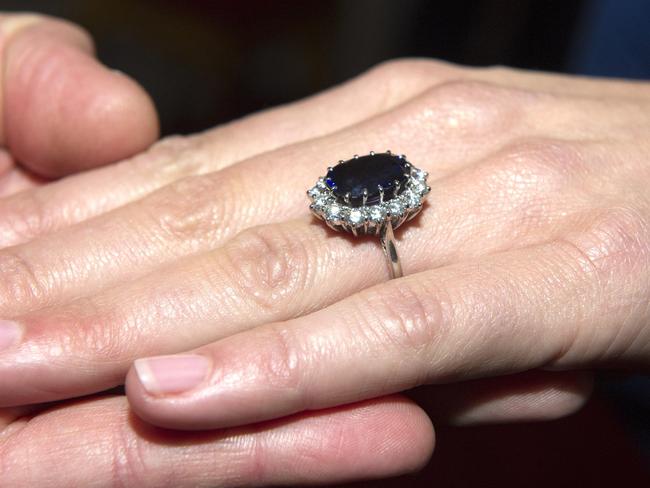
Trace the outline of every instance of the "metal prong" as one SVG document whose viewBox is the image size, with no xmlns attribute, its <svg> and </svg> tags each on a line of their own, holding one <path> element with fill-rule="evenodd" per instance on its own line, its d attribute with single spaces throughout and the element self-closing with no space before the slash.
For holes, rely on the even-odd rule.
<svg viewBox="0 0 650 488">
<path fill-rule="evenodd" d="M 358 159 L 359 157 L 358 153 L 357 155 L 356 153 L 353 157 L 354 159 Z"/>
<path fill-rule="evenodd" d="M 337 164 L 341 164 L 344 163 L 344 160 L 339 160 Z"/>
<path fill-rule="evenodd" d="M 375 154 L 375 152 L 373 151 L 371 151 L 369 152 L 370 156 L 374 156 Z"/>
<path fill-rule="evenodd" d="M 362 205 L 364 205 L 365 207 L 368 197 L 368 192 L 367 188 L 364 188 L 363 191 L 362 201 Z"/>
<path fill-rule="evenodd" d="M 347 192 L 344 197 L 344 200 L 347 205 L 350 205 L 350 199 L 351 193 L 349 192 Z"/>
<path fill-rule="evenodd" d="M 398 157 L 401 159 L 406 159 L 406 155 L 402 154 Z"/>
<path fill-rule="evenodd" d="M 383 203 L 384 197 L 384 190 L 382 186 L 383 185 L 378 185 L 377 187 L 379 191 L 380 200 L 379 204 Z"/>
<path fill-rule="evenodd" d="M 330 165 L 327 169 L 327 171 L 328 173 L 333 170 L 333 167 L 331 166 Z"/>
<path fill-rule="evenodd" d="M 392 154 L 391 150 L 387 149 L 389 150 L 386 150 L 386 152 L 389 156 L 390 155 Z"/>
<path fill-rule="evenodd" d="M 397 180 L 394 180 L 394 190 L 393 194 L 396 198 L 401 187 L 401 183 Z"/>
</svg>

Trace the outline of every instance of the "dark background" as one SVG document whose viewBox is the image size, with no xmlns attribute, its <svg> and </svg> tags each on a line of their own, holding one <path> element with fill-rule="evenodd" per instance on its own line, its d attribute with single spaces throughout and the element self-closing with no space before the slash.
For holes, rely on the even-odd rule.
<svg viewBox="0 0 650 488">
<path fill-rule="evenodd" d="M 99 1 L 77 0 L 0 0 L 0 8 L 7 10 L 33 10 L 66 18 L 85 26 L 96 37 L 99 57 L 108 65 L 123 70 L 141 82 L 153 96 L 161 114 L 163 134 L 197 131 L 260 109 L 300 98 L 345 80 L 383 60 L 406 56 L 435 57 L 471 65 L 505 64 L 524 68 L 644 77 L 650 72 L 650 50 L 645 36 L 645 60 L 631 33 L 650 29 L 650 7 L 647 0 L 610 0 L 598 1 L 552 0 L 471 1 L 389 0 L 294 1 L 232 0 L 217 1 L 127 0 Z"/>
<path fill-rule="evenodd" d="M 470 65 L 502 64 L 524 68 L 634 78 L 650 78 L 650 0 L 585 0 L 437 1 L 415 0 L 268 1 L 133 0 L 101 1 L 0 0 L 0 10 L 31 10 L 66 18 L 84 26 L 94 35 L 100 60 L 135 77 L 152 95 L 160 113 L 163 134 L 195 132 L 257 110 L 294 100 L 341 82 L 386 59 L 407 56 L 435 57 Z M 650 487 L 648 470 L 650 395 L 648 378 L 601 377 L 593 400 L 581 413 L 559 421 L 528 425 L 469 428 L 439 428 L 436 453 L 430 466 L 418 476 L 364 484 L 370 486 L 509 487 Z"/>
</svg>

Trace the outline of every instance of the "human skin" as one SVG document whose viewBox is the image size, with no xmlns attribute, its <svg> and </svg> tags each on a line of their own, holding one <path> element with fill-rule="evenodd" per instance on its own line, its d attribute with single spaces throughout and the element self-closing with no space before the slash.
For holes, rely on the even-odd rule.
<svg viewBox="0 0 650 488">
<path fill-rule="evenodd" d="M 648 84 L 529 73 L 502 68 L 471 69 L 428 60 L 402 60 L 384 64 L 343 85 L 299 103 L 264 112 L 194 136 L 170 138 L 123 162 L 9 196 L 0 201 L 1 270 L 0 307 L 5 331 L 18 331 L 0 354 L 0 397 L 8 426 L 0 451 L 0 472 L 18 486 L 53 479 L 63 485 L 95 478 L 99 484 L 147 482 L 172 485 L 298 482 L 387 475 L 418 468 L 428 458 L 434 434 L 423 412 L 407 400 L 386 396 L 424 384 L 431 387 L 420 392 L 434 419 L 459 423 L 553 418 L 575 411 L 590 392 L 590 369 L 649 364 L 650 214 L 647 189 L 650 183 L 650 88 Z M 406 278 L 387 281 L 388 273 L 378 242 L 333 233 L 310 216 L 305 192 L 333 161 L 375 149 L 399 152 L 430 173 L 431 194 L 420 216 L 397 232 Z M 131 407 L 140 418 L 163 427 L 198 430 L 257 424 L 224 432 L 195 434 L 153 430 L 166 440 L 154 443 L 140 420 L 128 415 L 123 396 L 64 402 L 53 411 L 40 411 L 29 421 L 15 419 L 31 405 L 97 393 L 125 382 Z M 71 471 L 60 458 L 102 440 L 91 463 Z M 373 444 L 381 443 L 387 456 L 379 458 L 358 447 L 360 432 L 370 432 Z M 39 465 L 19 454 L 47 445 L 48 439 L 58 439 L 57 447 L 39 451 Z M 231 465 L 231 454 L 247 461 L 228 472 L 213 467 Z M 297 459 L 295 441 L 308 438 Z M 385 428 L 392 423 L 406 426 L 395 432 Z M 178 465 L 196 455 L 196 465 Z M 341 469 L 341 458 L 353 461 Z"/>
<path fill-rule="evenodd" d="M 3 152 L 0 164 L 0 190 L 5 197 L 10 192 L 33 186 L 35 175 L 48 178 L 56 177 L 120 160 L 146 149 L 158 136 L 158 120 L 152 101 L 143 89 L 124 74 L 105 68 L 93 58 L 94 48 L 91 38 L 83 29 L 65 21 L 33 14 L 0 14 L 0 61 L 3 72 L 0 100 L 0 143 Z"/>
</svg>

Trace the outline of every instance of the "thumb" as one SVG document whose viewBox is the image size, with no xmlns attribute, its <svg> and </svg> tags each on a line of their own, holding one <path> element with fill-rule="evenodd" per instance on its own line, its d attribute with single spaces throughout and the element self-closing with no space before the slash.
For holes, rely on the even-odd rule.
<svg viewBox="0 0 650 488">
<path fill-rule="evenodd" d="M 0 141 L 18 162 L 41 176 L 56 177 L 123 159 L 148 147 L 158 137 L 158 120 L 152 100 L 138 84 L 123 74 L 107 69 L 93 57 L 93 44 L 88 34 L 80 28 L 65 21 L 33 14 L 0 15 L 0 68 L 2 74 L 0 96 Z"/>
</svg>

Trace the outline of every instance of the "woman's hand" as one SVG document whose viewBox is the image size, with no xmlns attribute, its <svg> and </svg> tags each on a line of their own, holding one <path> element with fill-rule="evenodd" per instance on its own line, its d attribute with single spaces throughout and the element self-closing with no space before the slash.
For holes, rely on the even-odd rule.
<svg viewBox="0 0 650 488">
<path fill-rule="evenodd" d="M 184 323 L 187 336 L 206 338 L 216 327 L 251 329 L 178 355 L 139 359 L 128 375 L 127 392 L 136 413 L 154 424 L 183 429 L 200 429 L 239 425 L 371 398 L 428 384 L 450 383 L 531 371 L 563 371 L 650 364 L 650 85 L 523 74 L 505 70 L 463 70 L 424 62 L 391 64 L 393 80 L 406 75 L 438 81 L 398 105 L 336 133 L 259 156 L 215 177 L 221 191 L 235 185 L 239 195 L 208 207 L 232 227 L 253 216 L 229 213 L 239 210 L 274 216 L 297 213 L 301 202 L 293 188 L 302 188 L 330 162 L 369 149 L 391 148 L 409 155 L 409 160 L 431 173 L 429 204 L 417 221 L 400 232 L 400 249 L 407 277 L 387 282 L 385 264 L 376 243 L 333 234 L 308 218 L 248 228 L 213 253 L 194 257 L 163 274 L 151 274 L 141 283 L 164 288 L 165 305 L 190 317 L 197 308 L 193 299 L 179 304 L 167 286 L 177 272 L 176 289 L 188 283 L 212 305 Z M 574 378 L 574 391 L 588 384 L 584 378 Z M 546 382 L 565 378 L 546 373 Z M 486 406 L 471 402 L 474 413 Z M 261 186 L 253 168 L 264 174 Z"/>
<path fill-rule="evenodd" d="M 240 424 L 379 396 L 421 384 L 444 383 L 510 373 L 514 376 L 439 387 L 447 396 L 443 413 L 460 422 L 549 417 L 573 411 L 589 391 L 589 377 L 578 373 L 545 371 L 648 361 L 647 299 L 648 295 L 648 107 L 650 96 L 648 85 L 521 73 L 503 69 L 471 70 L 428 61 L 403 61 L 386 64 L 343 86 L 309 100 L 257 115 L 197 136 L 165 140 L 149 152 L 125 162 L 5 199 L 0 205 L 5 250 L 0 252 L 0 297 L 6 348 L 0 354 L 0 391 L 4 406 L 39 402 L 92 393 L 121 383 L 134 358 L 179 352 L 218 341 L 178 358 L 142 360 L 128 378 L 131 403 L 143 418 L 162 425 L 194 429 Z M 418 166 L 429 171 L 432 191 L 422 215 L 398 234 L 406 278 L 389 282 L 379 244 L 333 234 L 309 217 L 305 191 L 329 163 L 369 149 L 402 151 Z M 16 225 L 28 214 L 33 225 Z"/>
<path fill-rule="evenodd" d="M 247 329 L 255 329 L 204 349 L 207 369 L 226 381 L 232 371 L 239 383 L 250 380 L 251 395 L 265 394 L 256 381 L 277 386 L 278 398 L 290 399 L 271 376 L 275 372 L 296 395 L 290 409 L 320 405 L 322 396 L 334 402 L 401 389 L 425 382 L 443 382 L 545 367 L 563 368 L 613 358 L 645 359 L 647 183 L 648 86 L 640 84 L 534 75 L 501 69 L 470 70 L 428 61 L 404 61 L 387 64 L 345 85 L 315 98 L 262 114 L 193 137 L 168 139 L 137 158 L 4 199 L 0 206 L 6 249 L 0 253 L 0 299 L 5 331 L 17 333 L 0 355 L 2 403 L 8 405 L 47 401 L 91 393 L 118 385 L 135 358 L 190 349 Z M 388 282 L 382 254 L 373 239 L 359 240 L 333 234 L 309 216 L 304 192 L 329 162 L 364 149 L 393 148 L 430 172 L 432 191 L 427 209 L 399 235 L 406 278 Z M 168 400 L 133 390 L 135 404 L 144 415 L 144 403 L 163 407 Z M 12 224 L 27 219 L 33 226 L 17 228 Z M 225 402 L 229 393 L 219 389 L 219 402 Z"/>
<path fill-rule="evenodd" d="M 304 414 L 278 422 L 197 435 L 165 431 L 148 426 L 130 414 L 125 396 L 107 395 L 52 405 L 0 409 L 0 486 L 10 486 L 167 485 L 179 486 L 288 483 L 388 476 L 419 468 L 429 457 L 434 437 L 430 422 L 422 410 L 403 398 L 393 397 L 320 412 Z M 86 215 L 73 206 L 63 209 L 67 182 L 42 186 L 45 177 L 59 176 L 119 159 L 143 150 L 157 135 L 157 118 L 150 100 L 143 90 L 123 75 L 105 69 L 90 56 L 92 45 L 87 33 L 65 22 L 36 15 L 7 15 L 0 18 L 0 37 L 2 44 L 2 101 L 0 173 L 1 240 L 4 247 L 47 231 L 47 216 L 40 209 L 69 212 L 69 218 L 80 219 Z M 83 182 L 100 180 L 104 172 L 74 178 L 74 199 L 87 199 L 83 204 L 98 210 L 112 202 L 102 202 L 118 182 L 103 182 L 104 192 L 93 194 L 93 188 L 83 189 Z M 6 318 L 11 307 L 19 306 L 12 291 L 21 264 L 1 258 L 0 270 L 8 293 L 2 297 Z M 0 336 L 0 349 L 12 345 L 15 328 L 5 323 Z M 13 250 L 7 246 L 3 255 L 11 257 Z M 5 402 L 7 390 L 1 390 L 0 397 Z M 52 221 L 52 231 L 62 221 Z"/>
</svg>

